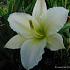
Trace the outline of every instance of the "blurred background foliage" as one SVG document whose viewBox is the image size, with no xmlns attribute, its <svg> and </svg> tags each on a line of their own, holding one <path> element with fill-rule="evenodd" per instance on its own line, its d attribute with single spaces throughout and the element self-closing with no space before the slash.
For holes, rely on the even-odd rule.
<svg viewBox="0 0 70 70">
<path fill-rule="evenodd" d="M 12 31 L 9 26 L 7 19 L 9 15 L 10 14 L 14 12 L 25 12 L 31 14 L 36 1 L 37 0 L 27 0 L 29 1 L 25 0 L 0 0 L 0 38 L 1 38 L 0 42 L 1 44 L 0 43 L 1 48 L 3 44 L 3 47 L 5 43 L 13 36 L 15 32 Z M 60 6 L 65 7 L 65 8 L 70 10 L 70 0 L 46 0 L 47 8 L 50 8 Z M 69 37 L 70 36 L 69 32 L 70 24 L 66 24 L 68 25 L 65 25 L 63 29 L 60 31 L 58 31 L 64 35 L 63 32 L 66 32 L 66 36 Z M 3 33 L 4 35 L 4 36 L 2 35 Z M 2 30 L 3 30 L 3 31 L 2 32 Z M 4 34 L 4 33 L 5 33 L 6 34 Z M 7 36 L 6 37 L 6 35 L 7 35 Z M 3 41 L 1 41 L 1 40 L 2 40 Z"/>
<path fill-rule="evenodd" d="M 14 12 L 25 12 L 31 14 L 32 14 L 32 11 L 35 4 L 36 0 L 0 0 L 0 55 L 4 54 L 8 56 L 8 54 L 10 58 L 10 62 L 12 60 L 13 63 L 17 57 L 18 60 L 17 55 L 16 56 L 12 54 L 17 54 L 17 49 L 16 51 L 15 49 L 16 52 L 11 52 L 14 51 L 13 49 L 12 51 L 10 50 L 11 51 L 7 50 L 3 49 L 4 46 L 8 40 L 16 34 L 16 32 L 15 32 L 11 29 L 7 20 L 9 15 Z M 68 16 L 68 20 L 64 26 L 59 32 L 61 34 L 62 34 L 64 40 L 64 44 L 67 49 L 65 50 L 60 50 L 53 53 L 54 52 L 49 51 L 45 52 L 47 51 L 44 52 L 47 53 L 42 56 L 48 55 L 44 58 L 43 56 L 43 58 L 45 61 L 42 60 L 44 63 L 46 60 L 47 64 L 54 63 L 52 62 L 53 56 L 55 61 L 54 64 L 58 65 L 56 64 L 60 64 L 59 62 L 61 61 L 61 64 L 70 65 L 70 48 L 69 50 L 70 46 L 70 17 L 69 18 Z M 45 0 L 47 5 L 47 7 L 48 9 L 54 7 L 60 6 L 65 7 L 65 8 L 70 10 L 70 0 Z M 16 70 L 21 70 L 23 69 L 19 69 L 19 68 Z M 69 11 L 69 16 L 70 16 L 70 12 Z M 42 63 L 43 64 L 41 61 L 40 64 Z M 44 70 L 46 69 L 41 69 Z M 52 59 L 51 57 L 52 55 Z M 4 56 L 3 58 L 5 58 Z M 2 70 L 1 68 L 0 70 Z"/>
</svg>

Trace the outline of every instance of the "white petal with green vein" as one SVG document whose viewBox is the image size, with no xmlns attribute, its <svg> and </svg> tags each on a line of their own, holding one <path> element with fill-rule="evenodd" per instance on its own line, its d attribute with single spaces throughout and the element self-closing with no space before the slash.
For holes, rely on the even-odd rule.
<svg viewBox="0 0 70 70">
<path fill-rule="evenodd" d="M 48 48 L 53 51 L 59 50 L 60 49 L 64 49 L 65 48 L 63 43 L 63 39 L 61 35 L 57 33 L 49 36 L 48 35 L 48 39 L 47 42 L 48 40 L 47 48 Z"/>
<path fill-rule="evenodd" d="M 21 48 L 21 47 L 24 42 L 24 38 L 23 37 L 19 35 L 16 35 L 8 41 L 5 46 L 5 48 L 14 49 L 16 49 Z"/>
<path fill-rule="evenodd" d="M 28 70 L 32 68 L 36 65 L 38 64 L 38 63 L 42 58 L 42 54 L 44 53 L 44 49 L 46 45 L 46 40 L 45 39 L 41 40 L 32 39 L 30 40 L 25 41 L 21 48 L 20 54 L 21 56 L 21 60 L 22 64 L 24 67 L 25 68 Z"/>
<path fill-rule="evenodd" d="M 47 13 L 47 8 L 45 0 L 37 0 L 33 10 L 32 17 L 33 15 L 36 19 L 37 18 L 38 21 L 40 17 L 43 16 L 45 16 Z M 45 17 L 43 17 L 43 18 L 44 18 Z"/>
<path fill-rule="evenodd" d="M 48 29 L 48 33 L 52 33 L 57 32 L 63 27 L 67 20 L 68 14 L 69 11 L 62 7 L 54 7 L 49 9 L 48 9 L 47 13 L 46 24 Z"/>
<path fill-rule="evenodd" d="M 10 23 L 10 27 L 15 31 L 18 33 L 19 33 L 24 36 L 26 37 L 27 35 L 27 37 L 30 36 L 31 36 L 31 32 L 30 28 L 29 19 L 30 21 L 32 17 L 30 15 L 23 13 L 14 13 L 10 15 L 8 19 L 9 23 Z"/>
</svg>

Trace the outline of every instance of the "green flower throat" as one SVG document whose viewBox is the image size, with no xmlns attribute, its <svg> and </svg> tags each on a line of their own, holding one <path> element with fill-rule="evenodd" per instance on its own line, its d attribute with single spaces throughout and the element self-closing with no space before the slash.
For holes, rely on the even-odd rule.
<svg viewBox="0 0 70 70">
<path fill-rule="evenodd" d="M 38 26 L 40 27 L 35 28 L 32 21 L 30 20 L 29 19 L 30 28 L 32 29 L 33 33 L 33 35 L 35 38 L 42 39 L 46 36 L 46 33 L 43 25 Z"/>
</svg>

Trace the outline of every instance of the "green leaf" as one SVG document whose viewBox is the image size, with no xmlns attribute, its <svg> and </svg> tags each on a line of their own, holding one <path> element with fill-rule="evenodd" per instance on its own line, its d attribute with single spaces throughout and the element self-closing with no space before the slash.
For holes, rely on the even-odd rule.
<svg viewBox="0 0 70 70">
<path fill-rule="evenodd" d="M 9 0 L 7 1 L 8 5 L 8 14 L 12 13 L 13 11 L 13 7 L 15 0 Z"/>
<path fill-rule="evenodd" d="M 62 29 L 61 28 L 60 32 L 64 32 L 65 30 L 70 28 L 70 23 L 68 23 L 70 22 L 66 23 Z"/>
</svg>

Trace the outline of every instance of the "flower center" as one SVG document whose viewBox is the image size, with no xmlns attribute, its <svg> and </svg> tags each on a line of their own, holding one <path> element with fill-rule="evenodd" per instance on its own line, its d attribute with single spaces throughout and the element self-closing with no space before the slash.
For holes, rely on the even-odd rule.
<svg viewBox="0 0 70 70">
<path fill-rule="evenodd" d="M 34 33 L 35 38 L 39 38 L 40 39 L 44 38 L 46 35 L 43 25 L 42 28 L 40 25 L 40 27 L 34 30 L 35 35 Z"/>
<path fill-rule="evenodd" d="M 36 31 L 34 37 L 40 39 L 44 38 L 46 36 L 43 34 L 41 34 L 37 32 Z"/>
<path fill-rule="evenodd" d="M 38 26 L 40 27 L 35 27 L 33 24 L 32 20 L 29 20 L 30 27 L 32 31 L 33 37 L 36 38 L 41 39 L 45 37 L 46 36 L 44 26 L 42 25 Z"/>
</svg>

